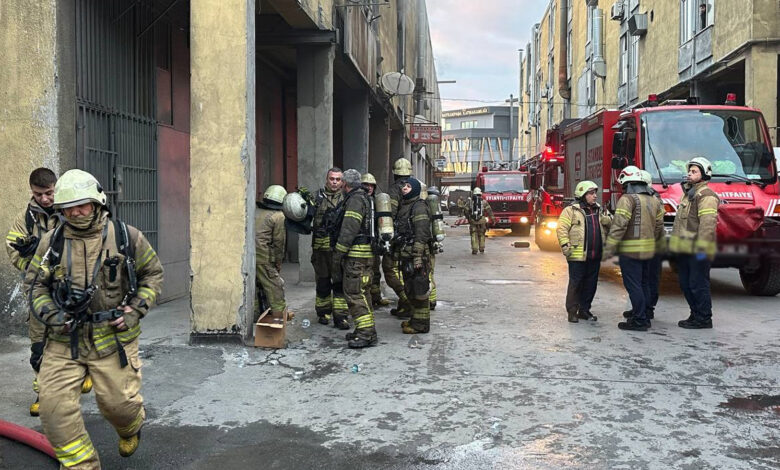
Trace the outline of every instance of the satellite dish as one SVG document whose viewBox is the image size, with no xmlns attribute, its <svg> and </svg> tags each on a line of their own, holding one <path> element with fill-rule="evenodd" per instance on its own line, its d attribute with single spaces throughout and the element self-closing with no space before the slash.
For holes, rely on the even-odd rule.
<svg viewBox="0 0 780 470">
<path fill-rule="evenodd" d="M 413 93 L 415 86 L 414 81 L 408 76 L 400 72 L 390 72 L 383 75 L 380 80 L 381 86 L 385 92 L 391 95 L 409 95 Z"/>
</svg>

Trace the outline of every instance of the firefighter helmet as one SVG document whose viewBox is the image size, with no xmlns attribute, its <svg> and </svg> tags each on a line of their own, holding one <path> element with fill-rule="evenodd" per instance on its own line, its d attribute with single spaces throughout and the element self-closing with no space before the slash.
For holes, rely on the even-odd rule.
<svg viewBox="0 0 780 470">
<path fill-rule="evenodd" d="M 308 204 L 302 195 L 297 191 L 286 194 L 282 203 L 282 211 L 286 218 L 296 222 L 301 222 L 306 219 L 308 212 Z"/>
<path fill-rule="evenodd" d="M 59 179 L 55 185 L 54 196 L 54 208 L 59 209 L 72 207 L 84 204 L 88 202 L 93 202 L 105 206 L 107 201 L 107 196 L 97 179 L 92 174 L 75 168 L 64 173 Z"/>
<path fill-rule="evenodd" d="M 361 179 L 361 183 L 366 184 L 371 184 L 376 186 L 377 184 L 375 177 L 370 173 L 364 173 Z"/>
<path fill-rule="evenodd" d="M 263 195 L 263 201 L 267 203 L 274 203 L 278 205 L 282 204 L 284 199 L 287 194 L 286 190 L 282 186 L 278 185 L 270 185 L 266 190 Z"/>
<path fill-rule="evenodd" d="M 622 185 L 629 183 L 643 183 L 641 171 L 638 167 L 631 165 L 626 167 L 622 170 L 618 176 L 618 182 Z"/>
<path fill-rule="evenodd" d="M 702 174 L 702 179 L 709 180 L 712 176 L 712 165 L 710 161 L 706 158 L 701 156 L 696 156 L 686 163 L 686 169 L 690 169 L 690 166 L 694 165 L 698 166 Z"/>
<path fill-rule="evenodd" d="M 434 195 L 439 196 L 440 194 L 440 193 L 439 189 L 435 186 L 429 186 L 427 191 L 429 195 Z"/>
<path fill-rule="evenodd" d="M 482 194 L 482 190 L 478 187 L 477 187 L 473 189 L 473 195 L 480 195 Z"/>
<path fill-rule="evenodd" d="M 411 163 L 408 159 L 401 157 L 394 162 L 393 169 L 393 174 L 399 176 L 411 176 L 412 172 L 412 167 Z"/>
<path fill-rule="evenodd" d="M 588 180 L 579 182 L 575 189 L 574 194 L 575 198 L 579 199 L 583 197 L 587 193 L 592 190 L 598 190 L 598 185 L 591 181 Z"/>
<path fill-rule="evenodd" d="M 644 170 L 640 170 L 641 172 L 643 182 L 645 182 L 648 186 L 652 185 L 652 176 L 648 171 Z"/>
</svg>

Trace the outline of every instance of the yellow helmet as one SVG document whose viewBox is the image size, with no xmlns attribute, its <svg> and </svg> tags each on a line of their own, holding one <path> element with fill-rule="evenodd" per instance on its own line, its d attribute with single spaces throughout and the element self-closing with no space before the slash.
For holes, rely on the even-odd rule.
<svg viewBox="0 0 780 470">
<path fill-rule="evenodd" d="M 581 199 L 587 192 L 595 189 L 598 190 L 598 185 L 592 181 L 587 180 L 579 182 L 575 189 L 574 194 L 575 198 Z"/>
<path fill-rule="evenodd" d="M 96 178 L 91 174 L 85 171 L 76 169 L 72 169 L 64 173 L 59 179 L 55 185 L 54 196 L 54 208 L 59 209 L 72 207 L 84 204 L 88 202 L 93 202 L 105 206 L 107 201 L 107 197 L 102 187 Z"/>
<path fill-rule="evenodd" d="M 375 177 L 370 173 L 364 173 L 361 179 L 361 183 L 366 184 L 372 184 L 376 186 L 377 184 Z"/>
<path fill-rule="evenodd" d="M 412 172 L 412 167 L 411 163 L 408 159 L 401 157 L 395 161 L 393 168 L 394 175 L 401 176 L 411 176 Z"/>
</svg>

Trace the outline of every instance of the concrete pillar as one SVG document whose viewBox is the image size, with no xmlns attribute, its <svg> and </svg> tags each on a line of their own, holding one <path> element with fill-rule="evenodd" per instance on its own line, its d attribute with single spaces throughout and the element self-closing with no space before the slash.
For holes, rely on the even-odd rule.
<svg viewBox="0 0 780 470">
<path fill-rule="evenodd" d="M 297 51 L 297 117 L 298 151 L 298 185 L 310 188 L 313 192 L 324 185 L 326 171 L 333 165 L 333 63 L 335 54 L 333 45 L 299 47 Z M 299 237 L 298 247 L 299 259 L 299 282 L 311 282 L 315 280 L 314 271 L 309 261 L 311 257 L 311 236 Z"/>
<path fill-rule="evenodd" d="M 761 109 L 769 129 L 773 144 L 777 147 L 780 133 L 776 126 L 780 125 L 778 113 L 778 80 L 779 64 L 777 47 L 758 44 L 753 46 L 747 55 L 745 63 L 745 105 Z"/>
<path fill-rule="evenodd" d="M 195 341 L 219 339 L 228 340 L 247 340 L 251 338 L 255 289 L 254 224 L 256 172 L 255 131 L 255 0 L 223 0 L 216 15 L 213 2 L 194 0 L 191 4 L 191 200 L 190 213 L 192 286 L 191 291 L 191 339 Z"/>
<path fill-rule="evenodd" d="M 352 168 L 362 173 L 367 172 L 369 156 L 369 95 L 367 90 L 355 90 L 347 93 L 343 108 L 342 132 L 343 138 L 343 162 L 344 170 Z"/>
<path fill-rule="evenodd" d="M 369 155 L 368 168 L 369 172 L 373 174 L 382 190 L 386 191 L 388 187 L 387 183 L 391 177 L 390 172 L 390 132 L 387 124 L 385 115 L 382 113 L 377 113 L 369 120 Z"/>
<path fill-rule="evenodd" d="M 4 159 L 0 176 L 0 218 L 6 231 L 19 213 L 25 208 L 30 196 L 28 181 L 30 171 L 42 166 L 50 168 L 57 174 L 75 166 L 75 147 L 62 148 L 62 134 L 75 135 L 75 96 L 63 107 L 63 92 L 72 88 L 73 81 L 72 70 L 63 70 L 63 62 L 73 57 L 63 55 L 57 43 L 61 20 L 58 14 L 60 2 L 49 0 L 11 0 L 0 2 L 0 95 L 0 155 Z M 6 324 L 3 331 L 26 332 L 27 304 L 21 286 L 19 273 L 5 258 L 0 263 L 0 310 Z"/>
</svg>

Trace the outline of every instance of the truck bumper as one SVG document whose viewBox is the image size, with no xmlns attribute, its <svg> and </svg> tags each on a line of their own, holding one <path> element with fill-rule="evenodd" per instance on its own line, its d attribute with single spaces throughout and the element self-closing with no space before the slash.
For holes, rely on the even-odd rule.
<svg viewBox="0 0 780 470">
<path fill-rule="evenodd" d="M 493 228 L 510 228 L 514 225 L 532 225 L 532 219 L 531 215 L 513 215 L 494 213 L 494 217 L 496 222 Z"/>
</svg>

